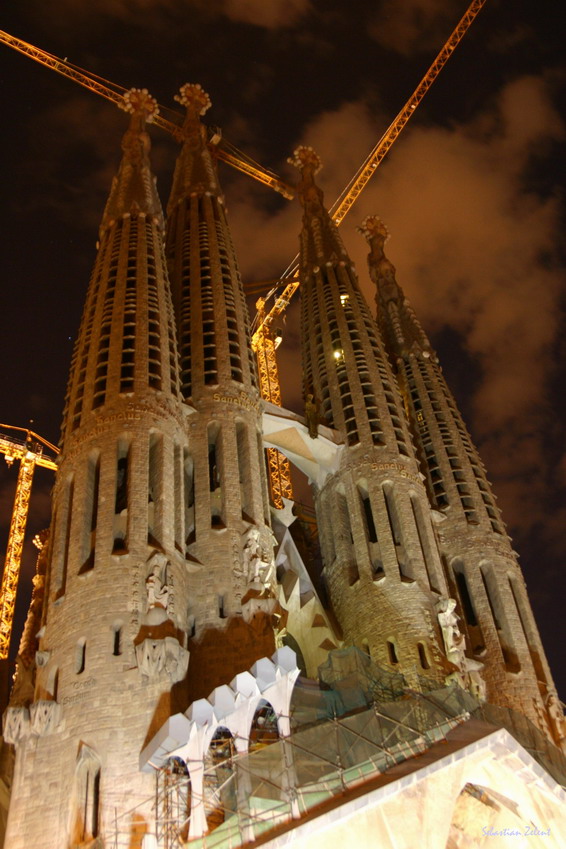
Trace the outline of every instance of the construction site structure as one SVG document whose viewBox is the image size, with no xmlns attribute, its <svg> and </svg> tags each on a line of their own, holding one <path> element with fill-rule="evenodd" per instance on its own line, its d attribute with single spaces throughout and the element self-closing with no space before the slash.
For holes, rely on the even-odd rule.
<svg viewBox="0 0 566 849">
<path fill-rule="evenodd" d="M 36 465 L 56 471 L 57 467 L 56 456 L 59 452 L 56 447 L 29 429 L 0 424 L 0 428 L 4 428 L 26 434 L 24 441 L 10 434 L 0 433 L 0 449 L 9 467 L 16 459 L 20 463 L 10 527 L 0 594 L 0 660 L 8 658 L 21 565 L 23 547 L 33 478 Z"/>
</svg>

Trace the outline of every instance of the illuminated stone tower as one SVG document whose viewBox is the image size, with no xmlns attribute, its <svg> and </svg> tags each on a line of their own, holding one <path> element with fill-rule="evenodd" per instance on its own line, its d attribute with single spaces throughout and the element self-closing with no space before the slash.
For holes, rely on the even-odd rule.
<svg viewBox="0 0 566 849">
<path fill-rule="evenodd" d="M 145 92 L 131 91 L 124 101 L 133 116 L 123 142 L 123 157 L 100 227 L 100 243 L 72 362 L 63 427 L 61 459 L 53 499 L 54 518 L 47 555 L 47 583 L 42 621 L 30 633 L 40 635 L 33 702 L 7 709 L 5 737 L 16 744 L 17 757 L 6 845 L 15 849 L 34 846 L 46 849 L 93 844 L 97 836 L 114 825 L 131 836 L 131 847 L 140 846 L 145 822 L 150 820 L 154 782 L 138 770 L 139 753 L 151 728 L 158 727 L 175 709 L 171 702 L 172 685 L 186 676 L 187 662 L 188 574 L 179 534 L 181 507 L 176 487 L 185 448 L 185 432 L 179 384 L 174 322 L 163 248 L 163 218 L 148 160 L 149 142 L 143 123 L 155 113 L 155 103 Z"/>
<path fill-rule="evenodd" d="M 299 148 L 293 161 L 301 170 L 300 197 L 304 210 L 300 257 L 303 360 L 305 393 L 310 403 L 319 403 L 319 420 L 340 433 L 345 444 L 337 471 L 314 491 L 324 565 L 324 574 L 332 603 L 347 643 L 364 647 L 378 664 L 404 672 L 413 681 L 415 673 L 443 679 L 452 667 L 446 661 L 437 628 L 436 601 L 447 592 L 432 527 L 428 502 L 406 422 L 402 402 L 375 324 L 359 289 L 355 269 L 324 206 L 321 192 L 313 180 L 321 162 L 310 148 Z"/>
<path fill-rule="evenodd" d="M 185 502 L 184 552 L 192 575 L 190 608 L 191 632 L 190 696 L 205 695 L 262 655 L 270 655 L 275 647 L 271 616 L 275 602 L 270 588 L 273 582 L 273 537 L 269 524 L 269 507 L 261 431 L 261 408 L 250 338 L 248 314 L 213 155 L 207 142 L 207 132 L 199 118 L 211 104 L 201 86 L 186 84 L 177 99 L 187 108 L 180 151 L 168 205 L 167 256 L 178 329 L 182 391 L 186 404 L 189 449 L 184 457 Z"/>
<path fill-rule="evenodd" d="M 435 524 L 450 594 L 457 601 L 461 624 L 466 637 L 466 652 L 469 658 L 483 664 L 482 676 L 487 684 L 488 702 L 515 709 L 528 717 L 560 745 L 563 734 L 563 723 L 555 689 L 529 602 L 523 578 L 479 455 L 469 435 L 442 373 L 437 357 L 396 280 L 395 269 L 384 253 L 387 232 L 379 218 L 369 217 L 361 226 L 370 246 L 369 263 L 371 276 L 377 288 L 378 323 L 405 400 L 408 417 L 436 520 Z"/>
</svg>

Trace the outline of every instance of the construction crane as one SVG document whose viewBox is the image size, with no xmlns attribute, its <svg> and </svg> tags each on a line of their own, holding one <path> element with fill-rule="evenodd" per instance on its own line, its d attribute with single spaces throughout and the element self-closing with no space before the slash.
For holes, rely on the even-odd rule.
<svg viewBox="0 0 566 849">
<path fill-rule="evenodd" d="M 37 465 L 53 470 L 57 470 L 56 456 L 59 452 L 56 447 L 30 430 L 0 423 L 0 428 L 19 432 L 25 434 L 25 439 L 21 440 L 13 436 L 0 432 L 0 450 L 4 455 L 7 465 L 11 466 L 15 460 L 19 460 L 20 464 L 7 546 L 5 563 L 0 591 L 0 660 L 7 659 L 10 645 L 26 524 L 34 472 Z M 46 447 L 53 456 L 44 453 Z"/>
<path fill-rule="evenodd" d="M 330 209 L 330 214 L 335 224 L 340 225 L 404 128 L 487 0 L 473 0 L 412 94 Z M 252 346 L 257 359 L 262 399 L 281 407 L 281 392 L 275 351 L 281 339 L 280 333 L 275 328 L 299 286 L 298 268 L 299 260 L 298 254 L 284 272 L 279 283 L 264 297 L 260 297 L 256 304 L 257 313 L 252 326 Z M 292 498 L 292 488 L 289 462 L 286 457 L 271 447 L 268 451 L 272 498 L 276 508 L 283 505 L 282 498 Z M 267 301 L 276 294 L 276 299 L 269 313 L 266 308 Z M 277 294 L 283 284 L 284 290 Z"/>
<path fill-rule="evenodd" d="M 0 30 L 0 42 L 5 44 L 42 65 L 51 69 L 91 91 L 118 105 L 122 104 L 127 89 L 100 76 L 90 73 L 71 63 L 66 59 L 62 59 L 12 35 Z M 277 175 L 264 168 L 223 138 L 218 128 L 208 126 L 209 143 L 217 158 L 221 160 L 278 192 L 288 199 L 294 198 L 294 189 L 281 181 Z M 159 105 L 159 113 L 154 118 L 153 123 L 168 132 L 177 140 L 181 139 L 183 116 L 171 109 Z M 168 112 L 173 120 L 163 117 L 163 112 Z"/>
</svg>

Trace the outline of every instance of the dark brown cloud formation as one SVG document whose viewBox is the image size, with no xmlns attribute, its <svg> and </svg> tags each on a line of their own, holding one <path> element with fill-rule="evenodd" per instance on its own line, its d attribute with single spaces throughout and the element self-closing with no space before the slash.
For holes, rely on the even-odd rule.
<svg viewBox="0 0 566 849">
<path fill-rule="evenodd" d="M 152 20 L 161 13 L 190 14 L 196 12 L 203 12 L 212 17 L 224 17 L 233 21 L 246 23 L 269 29 L 273 29 L 295 25 L 310 9 L 310 0 L 181 0 L 104 0 L 98 0 L 95 7 L 83 3 L 79 0 L 56 0 L 55 6 L 63 13 L 71 14 L 76 19 L 95 18 L 101 15 L 106 15 L 126 21 L 145 16 Z"/>
</svg>

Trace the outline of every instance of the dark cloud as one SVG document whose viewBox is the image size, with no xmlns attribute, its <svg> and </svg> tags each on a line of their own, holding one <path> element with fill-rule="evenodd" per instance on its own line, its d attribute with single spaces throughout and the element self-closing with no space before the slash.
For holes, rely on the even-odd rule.
<svg viewBox="0 0 566 849">
<path fill-rule="evenodd" d="M 376 42 L 388 50 L 394 50 L 405 56 L 412 56 L 415 52 L 426 51 L 441 44 L 450 30 L 450 24 L 454 25 L 463 11 L 462 4 L 455 0 L 406 0 L 401 4 L 393 0 L 383 0 L 370 25 L 369 32 Z"/>
<path fill-rule="evenodd" d="M 310 10 L 310 0 L 180 0 L 112 0 L 100 0 L 94 5 L 85 4 L 78 0 L 54 0 L 50 8 L 59 10 L 61 14 L 71 15 L 75 20 L 95 20 L 105 16 L 123 21 L 136 21 L 137 25 L 146 24 L 159 16 L 168 15 L 180 16 L 201 13 L 209 17 L 226 18 L 232 21 L 245 23 L 268 29 L 293 26 Z"/>
</svg>

